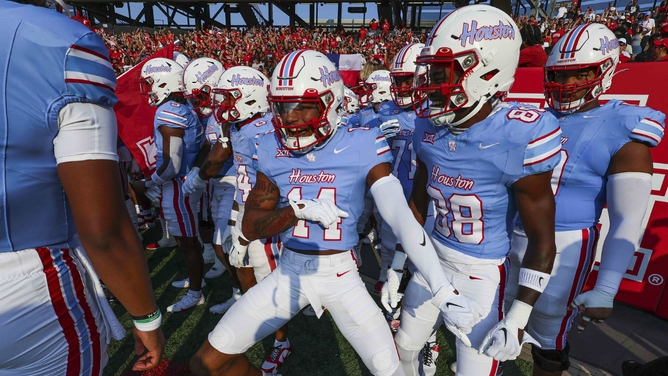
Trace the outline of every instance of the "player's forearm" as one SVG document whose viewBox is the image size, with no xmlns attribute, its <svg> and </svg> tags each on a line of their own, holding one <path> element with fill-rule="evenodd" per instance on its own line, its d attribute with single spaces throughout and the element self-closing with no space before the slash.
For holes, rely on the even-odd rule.
<svg viewBox="0 0 668 376">
<path fill-rule="evenodd" d="M 211 149 L 208 153 L 205 160 L 200 168 L 199 177 L 204 180 L 212 178 L 216 176 L 220 173 L 223 168 L 225 164 L 232 154 L 231 149 L 222 147 L 221 143 L 216 143 Z"/>
<path fill-rule="evenodd" d="M 200 150 L 197 156 L 193 165 L 193 167 L 199 167 L 201 168 L 204 162 L 207 158 L 211 149 L 210 145 L 206 144 L 205 144 Z"/>
<path fill-rule="evenodd" d="M 295 215 L 294 211 L 290 205 L 280 209 L 256 209 L 245 212 L 242 224 L 242 230 L 245 237 L 250 241 L 258 239 L 267 238 L 275 236 L 295 225 L 298 220 Z"/>
</svg>

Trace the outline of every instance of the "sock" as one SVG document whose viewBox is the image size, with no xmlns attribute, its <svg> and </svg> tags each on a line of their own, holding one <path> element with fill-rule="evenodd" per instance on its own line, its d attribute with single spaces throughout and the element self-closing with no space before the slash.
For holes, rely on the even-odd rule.
<svg viewBox="0 0 668 376">
<path fill-rule="evenodd" d="M 194 291 L 190 289 L 188 293 L 197 298 L 201 298 L 202 296 L 202 291 Z"/>
<path fill-rule="evenodd" d="M 242 294 L 240 289 L 234 288 L 233 289 L 233 294 L 232 298 L 234 298 L 236 300 L 240 299 L 240 298 Z"/>
<path fill-rule="evenodd" d="M 276 340 L 275 339 L 274 346 L 274 347 L 281 346 L 281 348 L 285 348 L 290 347 L 290 344 L 289 339 L 285 339 L 287 340 L 283 342 Z"/>
</svg>

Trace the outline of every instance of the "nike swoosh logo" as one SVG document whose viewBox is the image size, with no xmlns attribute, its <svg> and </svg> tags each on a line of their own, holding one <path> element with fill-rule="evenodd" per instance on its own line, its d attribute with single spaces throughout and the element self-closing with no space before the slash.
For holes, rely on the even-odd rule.
<svg viewBox="0 0 668 376">
<path fill-rule="evenodd" d="M 542 282 L 544 279 L 544 277 L 540 277 L 539 280 L 539 286 L 542 286 Z"/>
<path fill-rule="evenodd" d="M 507 344 L 507 330 L 506 328 L 502 328 L 499 330 L 503 331 L 504 335 L 505 342 L 504 345 L 505 347 Z"/>
<path fill-rule="evenodd" d="M 495 146 L 499 144 L 499 142 L 496 143 L 484 146 L 482 145 L 484 144 L 480 143 L 479 148 L 479 150 L 484 150 L 491 147 Z"/>
<path fill-rule="evenodd" d="M 426 240 L 424 232 L 423 233 L 423 239 L 422 243 L 420 243 L 421 246 L 425 246 L 426 244 Z"/>
<path fill-rule="evenodd" d="M 462 306 L 451 302 L 447 302 L 449 303 L 446 303 L 446 308 L 449 308 L 451 306 L 455 306 L 461 308 L 465 308 Z"/>
<path fill-rule="evenodd" d="M 337 154 L 348 148 L 350 145 L 347 146 L 339 150 L 334 149 L 334 153 Z"/>
<path fill-rule="evenodd" d="M 351 271 L 349 270 L 343 273 L 337 273 L 337 277 L 340 277 L 348 273 L 349 272 Z"/>
</svg>

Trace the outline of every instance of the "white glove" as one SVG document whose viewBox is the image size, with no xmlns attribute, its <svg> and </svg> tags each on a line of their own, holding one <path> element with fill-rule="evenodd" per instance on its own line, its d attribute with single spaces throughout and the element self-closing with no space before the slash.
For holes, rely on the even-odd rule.
<svg viewBox="0 0 668 376">
<path fill-rule="evenodd" d="M 466 347 L 471 347 L 471 343 L 466 334 L 470 333 L 473 327 L 485 317 L 485 313 L 481 306 L 473 299 L 461 293 L 457 294 L 452 286 L 443 286 L 437 293 L 432 300 L 432 304 L 436 305 L 441 311 L 446 326 Z"/>
<path fill-rule="evenodd" d="M 161 188 L 157 186 L 153 186 L 153 187 L 147 189 L 144 193 L 146 197 L 150 199 L 154 206 L 159 207 L 160 207 L 161 192 Z"/>
<path fill-rule="evenodd" d="M 233 246 L 232 237 L 232 229 L 234 226 L 227 225 L 222 235 L 222 239 L 221 239 L 223 250 L 224 253 L 229 254 Z"/>
<path fill-rule="evenodd" d="M 403 295 L 398 292 L 400 284 L 403 274 L 403 272 L 398 272 L 392 269 L 387 269 L 387 281 L 383 284 L 381 292 L 381 302 L 386 311 L 391 313 L 397 306 Z"/>
<path fill-rule="evenodd" d="M 505 318 L 492 328 L 485 337 L 478 352 L 481 355 L 486 355 L 493 358 L 498 361 L 502 362 L 515 359 L 520 355 L 522 345 L 518 338 L 519 330 L 524 328 L 528 321 L 531 311 L 533 307 L 528 304 L 521 301 L 515 300 L 511 308 Z"/>
<path fill-rule="evenodd" d="M 338 222 L 339 218 L 348 218 L 349 214 L 335 206 L 334 200 L 327 198 L 297 201 L 289 201 L 294 211 L 296 217 L 299 219 L 315 222 L 319 222 L 325 229 Z M 305 205 L 300 210 L 299 204 Z"/>
<path fill-rule="evenodd" d="M 231 229 L 232 247 L 230 251 L 229 258 L 230 264 L 236 268 L 249 267 L 250 265 L 249 260 L 246 260 L 247 251 L 248 245 L 242 245 L 239 240 L 242 239 L 247 240 L 240 231 L 236 227 L 232 227 Z"/>
<path fill-rule="evenodd" d="M 200 168 L 194 166 L 187 175 L 185 180 L 183 184 L 183 190 L 184 196 L 188 196 L 195 193 L 198 189 L 202 189 L 206 188 L 206 181 L 201 179 L 199 175 Z"/>
<path fill-rule="evenodd" d="M 398 134 L 401 126 L 400 127 L 399 120 L 397 119 L 391 119 L 381 124 L 379 127 L 387 139 L 394 137 Z"/>
<path fill-rule="evenodd" d="M 574 309 L 579 307 L 590 308 L 613 308 L 613 304 L 615 296 L 607 292 L 594 288 L 594 289 L 580 294 L 572 301 L 571 306 Z"/>
</svg>

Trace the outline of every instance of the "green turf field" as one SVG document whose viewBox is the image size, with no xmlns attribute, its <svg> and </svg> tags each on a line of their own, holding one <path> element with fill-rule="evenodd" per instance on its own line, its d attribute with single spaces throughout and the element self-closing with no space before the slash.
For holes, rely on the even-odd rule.
<svg viewBox="0 0 668 376">
<path fill-rule="evenodd" d="M 182 365 L 187 364 L 215 326 L 221 316 L 209 313 L 209 307 L 227 300 L 232 294 L 231 285 L 228 273 L 219 278 L 207 281 L 207 285 L 203 290 L 207 300 L 206 304 L 184 312 L 173 314 L 165 313 L 166 307 L 176 302 L 185 291 L 171 287 L 171 281 L 186 278 L 183 255 L 175 248 L 167 248 L 156 251 L 147 251 L 146 253 L 158 304 L 163 313 L 163 329 L 167 342 L 164 358 L 172 361 L 176 367 L 167 372 L 152 372 L 151 375 L 189 375 Z M 326 313 L 319 319 L 298 314 L 290 323 L 289 336 L 293 351 L 279 371 L 284 376 L 348 375 L 371 375 L 350 345 L 336 328 L 330 315 Z M 111 342 L 108 349 L 109 359 L 104 375 L 114 375 L 135 374 L 127 371 L 138 357 L 134 356 L 132 335 L 129 330 L 125 340 Z M 440 349 L 437 375 L 452 375 L 447 366 L 454 358 L 454 337 L 443 328 L 438 334 Z M 247 354 L 254 365 L 260 366 L 270 349 L 274 339 L 270 336 L 250 349 Z M 504 363 L 504 376 L 522 376 L 531 374 L 532 364 L 521 360 Z M 130 318 L 121 305 L 117 304 L 113 309 L 126 329 L 130 329 L 132 325 Z M 145 244 L 155 242 L 159 237 L 159 227 L 144 232 Z M 211 267 L 207 265 L 205 270 Z"/>
</svg>

